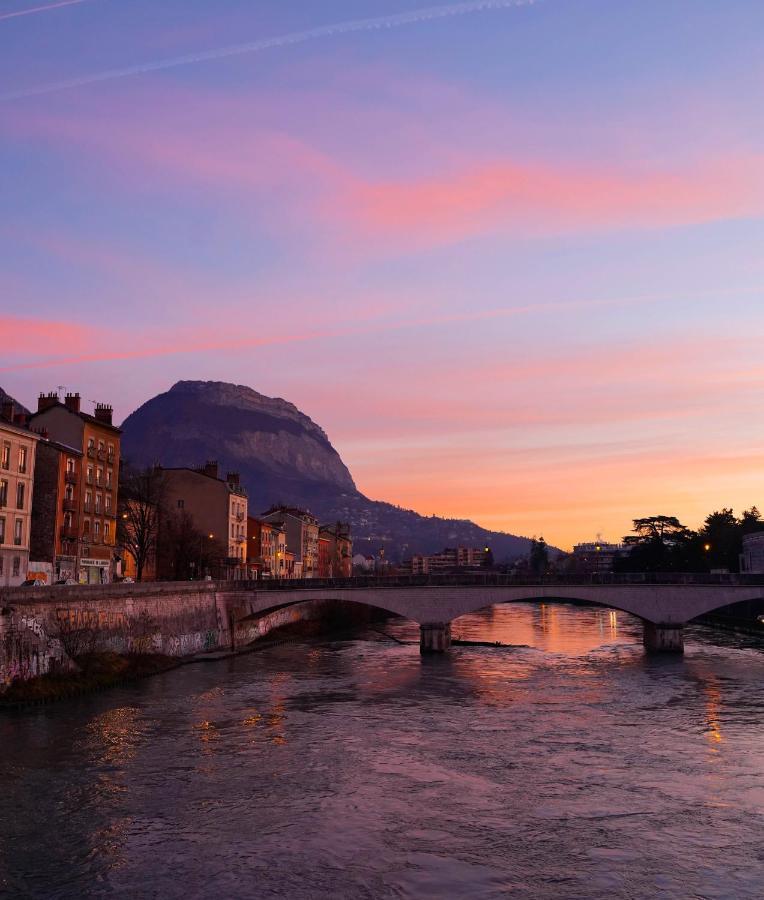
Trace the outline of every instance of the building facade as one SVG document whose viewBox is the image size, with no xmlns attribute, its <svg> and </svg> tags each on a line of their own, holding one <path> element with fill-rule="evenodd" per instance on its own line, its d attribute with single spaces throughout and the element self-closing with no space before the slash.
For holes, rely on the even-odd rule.
<svg viewBox="0 0 764 900">
<path fill-rule="evenodd" d="M 224 479 L 220 477 L 218 463 L 211 461 L 199 468 L 162 468 L 165 515 L 189 516 L 200 537 L 199 559 L 205 557 L 209 549 L 205 543 L 222 548 L 222 558 L 215 561 L 215 575 L 222 578 L 243 579 L 247 578 L 247 523 L 248 499 L 237 473 L 228 473 Z M 172 577 L 199 577 L 203 574 L 198 567 L 195 573 L 174 573 Z"/>
<path fill-rule="evenodd" d="M 740 569 L 741 573 L 754 574 L 764 574 L 764 532 L 756 532 L 743 536 L 743 551 L 740 558 Z"/>
<path fill-rule="evenodd" d="M 31 527 L 36 448 L 40 438 L 25 426 L 26 416 L 17 413 L 11 402 L 3 405 L 0 421 L 0 586 L 15 586 L 21 584 L 29 574 Z"/>
<path fill-rule="evenodd" d="M 319 526 L 318 519 L 307 511 L 293 507 L 279 506 L 270 509 L 260 517 L 264 521 L 282 523 L 286 536 L 286 546 L 294 555 L 295 577 L 313 578 L 318 576 L 318 560 Z"/>
<path fill-rule="evenodd" d="M 349 523 L 338 522 L 333 525 L 326 525 L 321 527 L 319 533 L 319 540 L 324 540 L 328 542 L 328 554 L 327 575 L 321 577 L 351 577 L 353 568 L 353 544 L 351 536 Z"/>
<path fill-rule="evenodd" d="M 30 552 L 30 558 L 34 564 L 41 563 L 50 567 L 53 580 L 78 580 L 76 561 L 77 526 L 79 513 L 78 488 L 82 479 L 82 451 L 51 440 L 44 431 L 37 446 Z"/>
<path fill-rule="evenodd" d="M 30 419 L 31 428 L 47 433 L 52 440 L 81 454 L 81 464 L 73 454 L 65 463 L 64 496 L 68 505 L 60 533 L 59 570 L 73 573 L 73 577 L 80 583 L 108 583 L 114 576 L 121 430 L 112 424 L 112 406 L 97 403 L 93 415 L 82 412 L 80 394 L 66 394 L 63 404 L 55 392 L 38 397 L 38 410 Z"/>
<path fill-rule="evenodd" d="M 624 546 L 617 544 L 612 544 L 601 541 L 582 543 L 574 546 L 570 562 L 571 569 L 576 574 L 608 574 L 614 571 L 616 560 L 625 553 Z"/>
<path fill-rule="evenodd" d="M 415 555 L 411 561 L 411 574 L 430 574 L 443 573 L 462 568 L 475 569 L 483 567 L 490 552 L 490 548 L 476 548 L 458 547 L 456 548 L 447 548 L 439 553 L 426 556 L 422 555 Z"/>
</svg>

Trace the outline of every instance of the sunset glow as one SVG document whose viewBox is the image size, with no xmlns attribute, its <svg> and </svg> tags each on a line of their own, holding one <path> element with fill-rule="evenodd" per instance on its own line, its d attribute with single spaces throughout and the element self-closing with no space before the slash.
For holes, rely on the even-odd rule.
<svg viewBox="0 0 764 900">
<path fill-rule="evenodd" d="M 365 494 L 425 513 L 469 518 L 489 528 L 543 537 L 560 548 L 601 535 L 618 541 L 636 516 L 670 513 L 694 528 L 713 508 L 764 505 L 764 145 L 762 3 L 646 2 L 625 7 L 596 0 L 470 5 L 449 15 L 407 16 L 424 5 L 410 0 L 345 0 L 202 4 L 68 1 L 50 5 L 14 3 L 0 15 L 0 79 L 3 95 L 145 64 L 147 72 L 0 102 L 0 334 L 0 386 L 30 407 L 39 392 L 65 385 L 89 400 L 114 402 L 116 421 L 181 378 L 231 381 L 293 402 L 324 428 Z M 374 17 L 405 15 L 390 27 L 329 28 L 318 37 L 149 72 L 158 61 Z"/>
</svg>

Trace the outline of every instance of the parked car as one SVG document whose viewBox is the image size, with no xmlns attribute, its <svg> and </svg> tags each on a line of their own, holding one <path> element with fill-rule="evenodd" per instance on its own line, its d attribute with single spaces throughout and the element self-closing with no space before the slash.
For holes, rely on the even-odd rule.
<svg viewBox="0 0 764 900">
<path fill-rule="evenodd" d="M 134 584 L 134 580 L 133 578 L 128 576 L 122 579 L 122 583 Z"/>
<path fill-rule="evenodd" d="M 47 582 L 45 580 L 32 578 L 33 579 L 27 579 L 22 582 L 19 586 L 26 587 L 47 586 Z"/>
<path fill-rule="evenodd" d="M 75 579 L 69 578 L 64 579 L 60 579 L 54 582 L 55 585 L 76 585 L 79 583 Z"/>
</svg>

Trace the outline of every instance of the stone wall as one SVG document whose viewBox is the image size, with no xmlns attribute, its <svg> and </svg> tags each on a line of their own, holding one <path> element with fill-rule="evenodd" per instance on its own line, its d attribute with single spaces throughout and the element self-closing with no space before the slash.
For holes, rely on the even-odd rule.
<svg viewBox="0 0 764 900">
<path fill-rule="evenodd" d="M 119 586 L 84 586 L 19 589 L 0 594 L 0 694 L 14 681 L 74 668 L 70 658 L 83 652 L 156 653 L 177 657 L 184 657 L 207 651 L 240 649 L 278 627 L 298 621 L 321 617 L 328 601 L 310 600 L 276 610 L 254 611 L 241 595 L 218 591 L 215 583 L 192 583 Z"/>
</svg>

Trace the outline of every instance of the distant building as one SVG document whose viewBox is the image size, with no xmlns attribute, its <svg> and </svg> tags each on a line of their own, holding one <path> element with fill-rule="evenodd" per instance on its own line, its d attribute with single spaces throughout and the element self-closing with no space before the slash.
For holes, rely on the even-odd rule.
<svg viewBox="0 0 764 900">
<path fill-rule="evenodd" d="M 490 552 L 490 548 L 474 548 L 458 547 L 456 548 L 447 548 L 439 553 L 426 556 L 422 555 L 415 555 L 411 560 L 410 566 L 412 574 L 430 574 L 443 573 L 459 569 L 477 569 L 483 567 Z"/>
<path fill-rule="evenodd" d="M 251 577 L 283 578 L 288 577 L 287 570 L 287 559 L 286 532 L 283 522 L 275 521 L 267 521 L 248 515 L 247 524 L 247 551 Z"/>
<path fill-rule="evenodd" d="M 353 544 L 351 536 L 349 523 L 338 522 L 333 525 L 321 526 L 319 533 L 319 540 L 328 542 L 328 554 L 327 577 L 351 577 L 353 568 Z"/>
<path fill-rule="evenodd" d="M 319 524 L 318 519 L 307 511 L 295 507 L 281 506 L 275 506 L 259 517 L 262 521 L 282 523 L 286 533 L 286 545 L 290 552 L 294 553 L 295 561 L 295 577 L 308 578 L 318 577 Z"/>
<path fill-rule="evenodd" d="M 26 415 L 16 411 L 13 401 L 3 402 L 0 420 L 0 586 L 16 586 L 26 579 L 29 573 L 32 508 L 36 452 L 39 436 L 26 428 Z"/>
<path fill-rule="evenodd" d="M 375 568 L 375 557 L 358 553 L 352 557 L 352 567 L 354 572 L 363 573 L 373 572 Z"/>
<path fill-rule="evenodd" d="M 627 552 L 621 544 L 613 544 L 600 541 L 582 543 L 574 546 L 569 565 L 574 574 L 605 574 L 614 572 L 616 560 Z"/>
<path fill-rule="evenodd" d="M 229 472 L 224 479 L 220 477 L 218 462 L 209 461 L 199 468 L 162 468 L 164 502 L 168 514 L 188 514 L 202 538 L 222 547 L 227 554 L 215 565 L 220 577 L 231 579 L 246 579 L 247 543 L 247 518 L 248 506 L 247 493 L 241 485 L 238 473 Z"/>
<path fill-rule="evenodd" d="M 73 571 L 75 579 L 82 583 L 105 583 L 112 580 L 114 572 L 121 430 L 112 424 L 112 406 L 97 403 L 93 416 L 82 412 L 80 394 L 68 393 L 62 404 L 56 392 L 39 395 L 37 412 L 30 417 L 30 424 L 33 429 L 46 432 L 51 439 L 61 445 L 75 449 L 82 455 L 82 463 L 75 454 L 66 459 L 67 476 L 64 499 L 74 502 L 74 509 L 67 509 L 71 516 L 63 520 L 60 570 Z"/>
<path fill-rule="evenodd" d="M 743 551 L 740 557 L 740 569 L 741 573 L 752 574 L 764 574 L 764 532 L 756 532 L 743 536 Z"/>
</svg>

